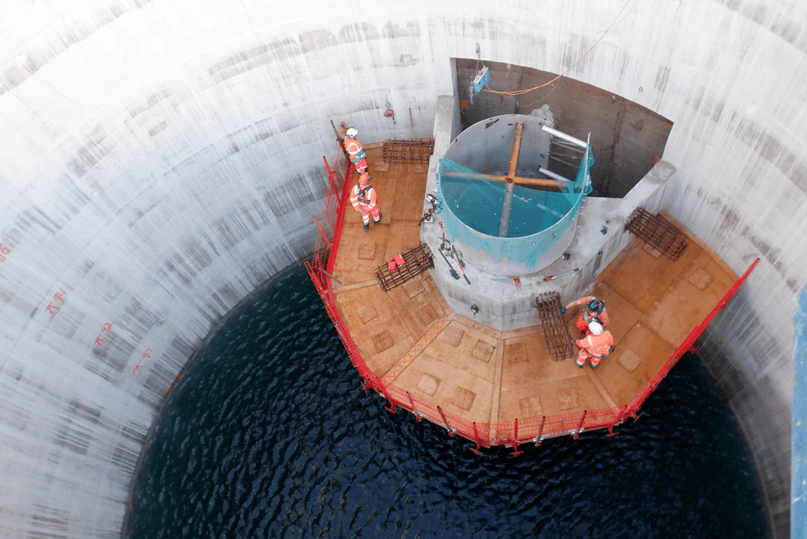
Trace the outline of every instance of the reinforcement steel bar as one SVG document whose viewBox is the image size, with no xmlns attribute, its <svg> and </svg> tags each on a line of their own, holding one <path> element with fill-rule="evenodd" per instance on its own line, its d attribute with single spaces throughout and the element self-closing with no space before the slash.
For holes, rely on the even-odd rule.
<svg viewBox="0 0 807 539">
<path fill-rule="evenodd" d="M 625 226 L 626 229 L 659 251 L 666 257 L 672 261 L 676 261 L 686 249 L 689 241 L 687 236 L 661 215 L 653 216 L 642 208 L 636 208 Z"/>
<path fill-rule="evenodd" d="M 401 285 L 417 276 L 434 267 L 434 263 L 430 249 L 427 244 L 422 244 L 417 247 L 405 252 L 401 255 L 405 262 L 403 266 L 396 265 L 393 270 L 389 270 L 388 264 L 380 265 L 375 271 L 375 277 L 382 289 L 386 292 Z"/>
<path fill-rule="evenodd" d="M 412 163 L 427 164 L 433 152 L 434 146 L 434 140 L 430 138 L 426 139 L 412 139 L 390 140 L 384 141 L 382 148 L 382 157 L 385 163 Z"/>
<path fill-rule="evenodd" d="M 536 300 L 536 306 L 539 312 L 539 317 L 543 326 L 547 347 L 550 353 L 555 361 L 562 361 L 570 358 L 575 355 L 575 347 L 566 327 L 563 316 L 560 311 L 562 306 L 560 302 L 560 295 L 556 292 L 540 294 Z"/>
</svg>

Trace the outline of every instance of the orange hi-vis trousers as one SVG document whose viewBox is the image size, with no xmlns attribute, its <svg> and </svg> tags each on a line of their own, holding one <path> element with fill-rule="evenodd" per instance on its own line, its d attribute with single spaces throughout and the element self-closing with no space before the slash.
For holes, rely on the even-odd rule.
<svg viewBox="0 0 807 539">
<path fill-rule="evenodd" d="M 362 218 L 364 225 L 369 225 L 369 219 L 370 215 L 372 215 L 374 222 L 378 222 L 380 218 L 379 210 L 377 204 L 371 208 L 364 205 L 360 205 L 359 208 Z"/>
</svg>

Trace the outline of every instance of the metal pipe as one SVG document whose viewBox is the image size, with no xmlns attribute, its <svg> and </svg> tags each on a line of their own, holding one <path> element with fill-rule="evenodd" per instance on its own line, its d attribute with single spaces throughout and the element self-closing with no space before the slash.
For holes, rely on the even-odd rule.
<svg viewBox="0 0 807 539">
<path fill-rule="evenodd" d="M 588 144 L 581 140 L 559 131 L 542 124 L 542 129 L 551 135 L 566 141 L 574 144 L 584 149 L 587 148 Z"/>
<path fill-rule="evenodd" d="M 556 180 L 569 183 L 573 183 L 573 180 L 570 180 L 562 176 L 542 167 L 539 167 L 539 171 L 544 174 Z"/>
<path fill-rule="evenodd" d="M 524 122 L 518 122 L 515 127 L 514 136 L 509 165 L 508 176 L 499 232 L 499 237 L 506 237 L 508 228 L 512 197 L 514 186 L 512 182 L 517 173 L 518 163 L 524 128 Z"/>
</svg>

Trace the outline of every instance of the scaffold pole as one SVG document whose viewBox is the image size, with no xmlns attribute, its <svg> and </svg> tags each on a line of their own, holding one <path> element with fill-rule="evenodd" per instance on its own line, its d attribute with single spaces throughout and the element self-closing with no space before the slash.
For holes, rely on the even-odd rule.
<svg viewBox="0 0 807 539">
<path fill-rule="evenodd" d="M 540 447 L 543 433 L 546 421 L 546 416 L 542 416 L 542 421 L 539 430 L 539 432 L 535 439 L 535 443 L 536 447 Z"/>
<path fill-rule="evenodd" d="M 522 451 L 518 451 L 518 418 L 514 418 L 514 432 L 513 447 L 513 451 L 510 455 L 517 456 L 523 453 Z"/>
<path fill-rule="evenodd" d="M 473 422 L 474 442 L 475 440 L 476 446 L 477 447 L 471 449 L 475 454 L 480 455 L 481 455 L 481 451 L 479 450 L 481 446 L 479 440 L 479 436 L 476 422 Z"/>
<path fill-rule="evenodd" d="M 437 409 L 441 416 L 444 422 L 449 435 L 449 437 L 454 437 L 454 432 L 452 428 L 450 426 L 448 420 L 441 407 L 438 404 Z"/>
<path fill-rule="evenodd" d="M 582 430 L 583 424 L 587 414 L 587 410 L 584 410 L 583 414 L 581 418 L 575 433 L 573 437 L 573 439 L 577 440 Z"/>
</svg>

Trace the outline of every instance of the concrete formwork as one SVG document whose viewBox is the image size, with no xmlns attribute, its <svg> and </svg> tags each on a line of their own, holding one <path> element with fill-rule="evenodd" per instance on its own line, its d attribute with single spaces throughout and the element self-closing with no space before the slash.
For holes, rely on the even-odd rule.
<svg viewBox="0 0 807 539">
<path fill-rule="evenodd" d="M 566 2 L 359 2 L 351 13 L 335 5 L 247 1 L 75 0 L 59 3 L 4 3 L 0 8 L 0 272 L 0 332 L 0 460 L 7 488 L 0 491 L 0 527 L 6 537 L 26 537 L 34 532 L 80 538 L 114 536 L 120 531 L 135 463 L 163 397 L 189 356 L 226 312 L 275 272 L 311 252 L 316 231 L 309 215 L 319 211 L 326 181 L 320 159 L 334 150 L 328 118 L 355 123 L 364 142 L 431 136 L 438 95 L 454 94 L 452 58 L 474 58 L 477 42 L 485 60 L 562 73 L 608 32 L 593 51 L 567 75 L 637 103 L 674 122 L 663 157 L 678 170 L 660 205 L 697 234 L 738 273 L 758 255 L 763 259 L 730 310 L 716 319 L 705 345 L 713 360 L 708 366 L 729 397 L 756 457 L 777 538 L 789 534 L 789 422 L 792 379 L 794 298 L 806 281 L 807 161 L 801 148 L 807 136 L 803 74 L 807 69 L 807 4 L 793 0 L 771 4 L 748 0 L 668 3 L 570 0 Z M 396 123 L 383 115 L 386 100 L 396 112 Z"/>
</svg>

